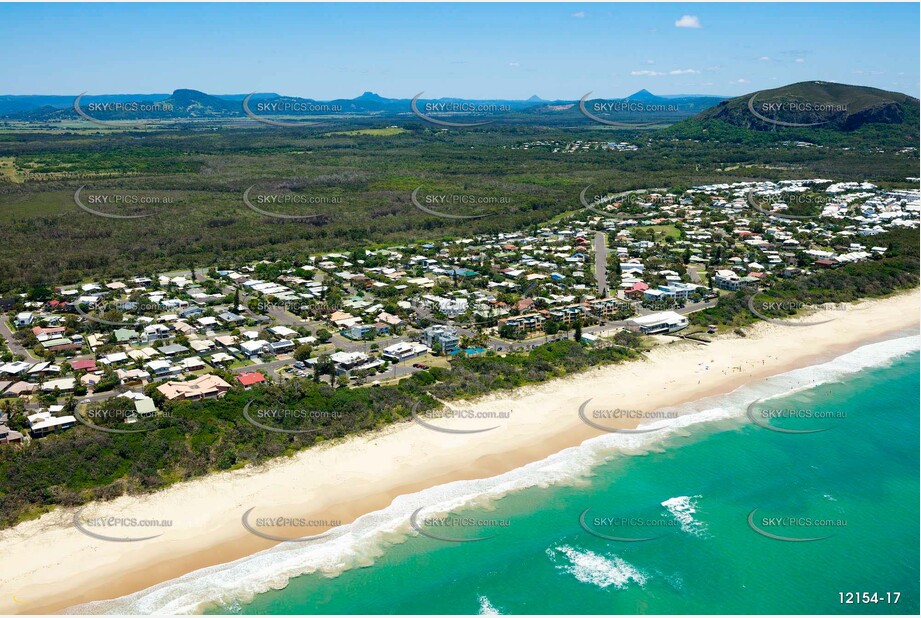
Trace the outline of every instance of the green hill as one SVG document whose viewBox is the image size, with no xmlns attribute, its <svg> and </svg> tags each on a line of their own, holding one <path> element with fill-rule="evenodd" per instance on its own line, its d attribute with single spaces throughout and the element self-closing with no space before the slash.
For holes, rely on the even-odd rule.
<svg viewBox="0 0 921 618">
<path fill-rule="evenodd" d="M 793 84 L 774 89 L 761 91 L 726 100 L 669 129 L 678 137 L 720 139 L 732 141 L 749 141 L 800 140 L 825 144 L 849 142 L 858 145 L 916 146 L 919 138 L 919 100 L 904 94 L 867 87 L 818 81 Z"/>
</svg>

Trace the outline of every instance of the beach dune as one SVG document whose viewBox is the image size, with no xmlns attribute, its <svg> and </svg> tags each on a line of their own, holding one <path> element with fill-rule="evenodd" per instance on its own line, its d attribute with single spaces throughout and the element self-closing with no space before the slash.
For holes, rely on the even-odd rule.
<svg viewBox="0 0 921 618">
<path fill-rule="evenodd" d="M 825 323 L 803 326 L 760 323 L 742 337 L 727 334 L 706 345 L 666 338 L 642 361 L 604 367 L 537 386 L 491 395 L 473 402 L 451 402 L 452 409 L 466 411 L 465 418 L 423 419 L 435 427 L 459 430 L 494 429 L 472 433 L 445 433 L 412 421 L 301 452 L 292 457 L 183 483 L 150 495 L 123 497 L 83 508 L 80 518 L 117 517 L 156 520 L 160 525 L 123 534 L 127 538 L 159 535 L 148 540 L 106 541 L 85 534 L 73 527 L 76 509 L 60 509 L 0 533 L 0 563 L 5 566 L 0 597 L 0 613 L 44 613 L 58 611 L 85 602 L 112 598 L 132 593 L 201 568 L 238 559 L 278 544 L 247 530 L 242 518 L 250 510 L 249 525 L 261 517 L 308 518 L 310 525 L 278 523 L 270 534 L 288 538 L 321 533 L 338 522 L 347 523 L 364 514 L 387 507 L 397 497 L 448 482 L 496 476 L 602 434 L 579 418 L 580 404 L 635 412 L 606 424 L 629 428 L 643 422 L 642 414 L 706 397 L 731 392 L 743 384 L 833 358 L 865 344 L 918 330 L 920 305 L 918 291 L 804 318 Z"/>
</svg>

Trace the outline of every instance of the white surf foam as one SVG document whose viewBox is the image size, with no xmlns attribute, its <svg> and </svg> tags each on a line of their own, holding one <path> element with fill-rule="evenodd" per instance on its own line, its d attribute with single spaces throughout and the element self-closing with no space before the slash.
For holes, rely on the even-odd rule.
<svg viewBox="0 0 921 618">
<path fill-rule="evenodd" d="M 479 610 L 478 615 L 500 615 L 500 612 L 495 608 L 487 597 L 482 594 L 479 598 Z"/>
<path fill-rule="evenodd" d="M 493 501 L 513 491 L 573 481 L 590 474 L 593 467 L 615 454 L 643 452 L 668 438 L 688 434 L 691 426 L 743 418 L 748 404 L 757 399 L 776 397 L 838 380 L 867 368 L 887 364 L 901 356 L 918 350 L 921 338 L 915 335 L 864 346 L 829 362 L 793 371 L 742 387 L 726 395 L 699 400 L 679 407 L 680 416 L 676 419 L 663 419 L 642 427 L 662 426 L 661 431 L 638 434 L 606 434 L 504 474 L 485 479 L 453 482 L 396 498 L 387 508 L 362 516 L 350 524 L 337 528 L 323 541 L 304 544 L 286 543 L 233 562 L 203 569 L 121 598 L 85 604 L 70 609 L 68 613 L 167 614 L 196 613 L 209 606 L 249 601 L 257 594 L 273 589 L 283 588 L 291 578 L 303 574 L 318 573 L 334 576 L 349 568 L 372 565 L 388 546 L 401 542 L 412 532 L 408 522 L 410 513 L 423 506 L 427 513 L 446 512 L 468 505 Z"/>
<path fill-rule="evenodd" d="M 705 524 L 697 520 L 694 516 L 697 512 L 697 502 L 701 497 L 699 494 L 694 496 L 677 496 L 664 501 L 661 503 L 677 521 L 680 525 L 682 531 L 693 536 L 704 537 L 707 529 Z"/>
<path fill-rule="evenodd" d="M 559 553 L 565 558 L 565 562 L 555 567 L 574 576 L 580 582 L 591 584 L 600 588 L 604 589 L 612 586 L 617 589 L 625 589 L 631 581 L 641 586 L 645 585 L 648 577 L 634 566 L 616 555 L 606 556 L 600 555 L 588 550 L 579 550 L 567 545 L 550 549 L 546 552 L 552 561 L 556 562 L 560 561 Z"/>
</svg>

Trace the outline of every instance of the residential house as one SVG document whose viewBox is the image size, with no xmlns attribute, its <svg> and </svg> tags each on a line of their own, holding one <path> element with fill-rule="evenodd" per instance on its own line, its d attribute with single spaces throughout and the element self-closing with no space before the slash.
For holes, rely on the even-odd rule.
<svg viewBox="0 0 921 618">
<path fill-rule="evenodd" d="M 169 400 L 199 400 L 209 398 L 217 398 L 223 396 L 232 386 L 216 375 L 208 374 L 189 381 L 171 381 L 158 387 L 157 390 Z"/>
</svg>

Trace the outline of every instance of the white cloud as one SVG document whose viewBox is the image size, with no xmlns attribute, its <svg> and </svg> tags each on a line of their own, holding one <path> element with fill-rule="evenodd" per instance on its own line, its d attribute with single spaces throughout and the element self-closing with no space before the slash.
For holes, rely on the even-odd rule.
<svg viewBox="0 0 921 618">
<path fill-rule="evenodd" d="M 805 63 L 805 59 L 801 58 L 796 58 L 795 61 L 797 63 Z"/>
<path fill-rule="evenodd" d="M 681 28 L 691 28 L 698 29 L 702 27 L 699 18 L 696 16 L 688 15 L 684 15 L 679 19 L 675 22 L 675 26 Z"/>
<path fill-rule="evenodd" d="M 731 84 L 745 84 L 750 83 L 748 79 L 741 78 L 736 80 L 728 82 Z"/>
<path fill-rule="evenodd" d="M 770 61 L 771 59 L 771 58 L 767 56 L 763 56 L 758 59 L 760 61 Z"/>
<path fill-rule="evenodd" d="M 580 19 L 585 17 L 585 12 L 583 11 L 579 11 L 577 12 L 572 14 L 571 16 L 575 18 L 580 18 Z"/>
<path fill-rule="evenodd" d="M 654 65 L 655 63 L 655 61 L 653 60 L 647 60 L 646 63 L 648 65 Z"/>
<path fill-rule="evenodd" d="M 510 62 L 509 64 L 509 68 L 510 67 L 516 68 L 521 66 L 521 64 L 517 62 Z"/>
<path fill-rule="evenodd" d="M 685 75 L 700 74 L 701 71 L 693 69 L 677 69 L 666 72 L 663 72 L 651 70 L 637 70 L 631 71 L 631 76 L 653 76 L 676 75 Z"/>
</svg>

